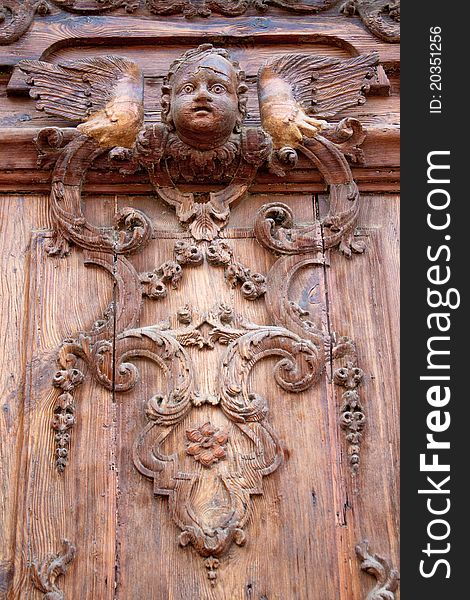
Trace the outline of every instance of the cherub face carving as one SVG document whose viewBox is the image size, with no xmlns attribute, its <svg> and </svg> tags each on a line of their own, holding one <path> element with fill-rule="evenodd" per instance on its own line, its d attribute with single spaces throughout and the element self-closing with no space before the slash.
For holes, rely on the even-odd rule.
<svg viewBox="0 0 470 600">
<path fill-rule="evenodd" d="M 242 76 L 233 63 L 211 46 L 207 45 L 189 53 L 179 60 L 176 68 L 168 77 L 168 84 L 164 86 L 163 111 L 166 121 L 174 127 L 179 138 L 188 145 L 201 150 L 212 149 L 226 142 L 238 124 L 242 122 L 244 105 L 239 96 L 246 89 L 246 85 L 240 83 Z"/>
</svg>

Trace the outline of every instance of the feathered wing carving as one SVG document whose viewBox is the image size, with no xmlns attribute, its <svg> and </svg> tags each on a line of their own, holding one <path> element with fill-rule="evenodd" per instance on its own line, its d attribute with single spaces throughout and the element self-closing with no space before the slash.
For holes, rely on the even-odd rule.
<svg viewBox="0 0 470 600">
<path fill-rule="evenodd" d="M 302 141 L 303 136 L 314 137 L 326 124 L 325 120 L 332 117 L 344 109 L 365 102 L 365 93 L 369 88 L 369 81 L 373 77 L 379 58 L 377 52 L 348 59 L 296 54 L 289 54 L 261 67 L 258 76 L 258 94 L 263 128 L 271 135 L 276 148 L 287 146 L 297 147 Z"/>
<path fill-rule="evenodd" d="M 55 64 L 33 60 L 24 60 L 19 63 L 20 69 L 29 75 L 28 82 L 32 87 L 29 94 L 37 100 L 36 105 L 38 109 L 50 114 L 82 123 L 77 127 L 80 132 L 96 139 L 102 147 L 111 148 L 116 146 L 131 147 L 134 143 L 137 135 L 143 124 L 143 76 L 139 67 L 134 61 L 118 56 L 102 56 L 93 58 Z"/>
</svg>

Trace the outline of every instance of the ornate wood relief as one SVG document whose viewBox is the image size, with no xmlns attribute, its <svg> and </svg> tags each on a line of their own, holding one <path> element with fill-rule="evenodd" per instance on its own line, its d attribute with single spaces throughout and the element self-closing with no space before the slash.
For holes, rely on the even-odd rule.
<svg viewBox="0 0 470 600">
<path fill-rule="evenodd" d="M 395 592 L 398 588 L 399 578 L 399 572 L 392 568 L 388 560 L 376 554 L 372 555 L 369 552 L 369 542 L 365 540 L 356 546 L 356 554 L 361 560 L 361 569 L 377 579 L 377 582 L 375 586 L 366 597 L 365 600 L 395 600 Z"/>
<path fill-rule="evenodd" d="M 265 13 L 275 7 L 296 14 L 315 14 L 339 7 L 346 16 L 358 15 L 373 34 L 387 42 L 398 42 L 400 38 L 399 30 L 400 12 L 400 0 L 348 0 L 341 5 L 342 0 L 23 0 L 3 0 L 0 4 L 0 45 L 13 43 L 27 32 L 37 14 L 43 16 L 48 14 L 52 8 L 70 13 L 91 15 L 114 12 L 129 14 L 137 11 L 147 16 L 154 15 L 160 18 L 175 15 L 181 15 L 188 19 L 196 17 L 207 18 L 213 13 L 230 17 L 243 15 L 249 10 Z"/>
<path fill-rule="evenodd" d="M 360 462 L 360 446 L 362 438 L 362 432 L 365 425 L 366 419 L 357 389 L 363 379 L 363 372 L 357 365 L 357 353 L 355 343 L 347 337 L 339 339 L 333 350 L 332 356 L 334 364 L 338 365 L 333 374 L 333 380 L 335 384 L 346 389 L 342 396 L 342 401 L 340 421 L 340 426 L 345 432 L 348 445 L 348 458 L 353 473 L 357 472 Z"/>
<path fill-rule="evenodd" d="M 28 30 L 32 23 L 36 14 L 43 16 L 49 12 L 49 7 L 46 0 L 2 0 L 0 3 L 0 45 L 15 42 Z"/>
<path fill-rule="evenodd" d="M 199 314 L 194 307 L 184 309 L 178 316 L 179 322 L 183 313 L 185 323 L 176 329 L 163 330 L 151 327 L 128 331 L 120 335 L 117 342 L 119 385 L 127 388 L 130 380 L 134 381 L 134 367 L 123 362 L 126 356 L 144 355 L 158 363 L 172 381 L 179 381 L 178 387 L 157 394 L 148 401 L 145 411 L 149 423 L 137 438 L 134 448 L 134 462 L 140 473 L 154 480 L 154 493 L 168 496 L 172 518 L 181 531 L 179 539 L 181 546 L 191 544 L 204 559 L 209 578 L 215 583 L 217 566 L 233 544 L 242 545 L 246 538 L 245 527 L 250 515 L 250 495 L 263 493 L 262 478 L 277 469 L 282 461 L 282 449 L 279 439 L 268 421 L 268 401 L 253 390 L 250 374 L 258 361 L 270 356 L 281 357 L 274 370 L 275 381 L 286 391 L 295 392 L 305 390 L 318 379 L 320 368 L 318 350 L 313 344 L 282 328 L 255 325 L 247 322 L 226 305 L 218 305 L 207 314 Z M 201 351 L 214 349 L 217 344 L 227 346 L 221 360 L 215 395 L 201 393 L 198 374 L 183 346 L 195 346 Z M 219 408 L 220 412 L 212 414 L 218 425 L 207 422 L 201 425 L 197 424 L 197 409 L 205 404 Z"/>
<path fill-rule="evenodd" d="M 31 578 L 34 585 L 39 591 L 43 593 L 45 600 L 65 600 L 64 593 L 56 586 L 56 581 L 59 576 L 66 574 L 70 563 L 75 558 L 76 550 L 74 545 L 65 539 L 63 542 L 63 551 L 56 554 L 50 555 L 41 561 L 34 560 L 31 567 Z"/>
<path fill-rule="evenodd" d="M 347 0 L 341 7 L 342 12 L 349 16 L 357 14 L 372 33 L 387 42 L 400 42 L 400 0 Z"/>
<path fill-rule="evenodd" d="M 365 249 L 354 237 L 359 195 L 346 157 L 360 162 L 364 133 L 359 122 L 349 118 L 332 125 L 326 121 L 345 108 L 363 102 L 379 58 L 374 54 L 346 60 L 290 54 L 261 67 L 257 85 L 263 127 L 249 128 L 243 124 L 246 108 L 244 72 L 225 50 L 205 44 L 187 52 L 172 64 L 162 90 L 162 123 L 146 126 L 142 121 L 142 75 L 133 61 L 110 56 L 54 65 L 37 61 L 21 62 L 40 109 L 82 122 L 71 132 L 48 128 L 36 138 L 40 161 L 53 167 L 50 203 L 56 231 L 47 252 L 63 257 L 74 243 L 85 251 L 85 261 L 107 270 L 115 280 L 116 299 L 91 330 L 64 341 L 58 356 L 59 369 L 54 379 L 58 392 L 52 425 L 55 432 L 57 469 L 63 472 L 68 462 L 77 391 L 84 378 L 82 367 L 105 388 L 119 392 L 133 390 L 140 374 L 132 360 L 142 357 L 158 366 L 166 383 L 145 404 L 146 425 L 135 441 L 133 458 L 137 470 L 154 481 L 154 494 L 167 496 L 171 516 L 180 531 L 180 545 L 191 545 L 204 559 L 209 579 L 215 583 L 218 567 L 234 543 L 241 546 L 245 541 L 253 494 L 263 494 L 262 479 L 280 467 L 283 455 L 279 438 L 269 422 L 269 399 L 258 394 L 251 374 L 257 362 L 271 356 L 278 358 L 272 374 L 278 386 L 288 392 L 305 391 L 319 379 L 330 343 L 319 304 L 312 317 L 288 297 L 291 284 L 299 269 L 328 267 L 330 251 L 335 247 L 348 258 Z M 311 227 L 294 226 L 291 210 L 282 203 L 268 203 L 259 210 L 253 229 L 260 245 L 280 256 L 265 276 L 235 259 L 232 248 L 219 235 L 229 218 L 231 203 L 242 199 L 260 168 L 265 167 L 281 178 L 294 163 L 301 152 L 319 169 L 330 191 L 330 213 Z M 110 227 L 96 227 L 86 219 L 82 206 L 81 184 L 94 161 L 126 174 L 145 169 L 157 194 L 174 209 L 189 238 L 175 242 L 174 255 L 151 271 L 138 273 L 126 256 L 142 251 L 155 233 L 151 219 L 135 208 L 121 208 Z M 204 313 L 196 306 L 183 305 L 170 322 L 136 328 L 143 299 L 159 300 L 183 283 L 186 268 L 197 268 L 204 264 L 223 268 L 228 285 L 240 285 L 243 298 L 254 301 L 264 298 L 272 322 L 266 325 L 252 324 L 223 303 Z M 334 352 L 337 359 L 349 358 L 335 373 L 335 382 L 347 388 L 349 407 L 343 411 L 342 427 L 350 414 L 356 419 L 361 404 L 352 405 L 360 379 L 349 341 L 344 340 Z M 203 389 L 190 350 L 221 352 L 220 364 L 212 391 Z M 188 182 L 204 182 L 215 190 L 199 195 L 186 191 Z M 358 463 L 360 432 L 350 440 L 354 469 Z"/>
</svg>

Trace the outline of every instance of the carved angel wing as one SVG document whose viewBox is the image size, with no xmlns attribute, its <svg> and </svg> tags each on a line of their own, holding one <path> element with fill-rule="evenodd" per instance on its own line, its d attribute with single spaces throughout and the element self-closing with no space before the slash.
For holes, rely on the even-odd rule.
<svg viewBox="0 0 470 600">
<path fill-rule="evenodd" d="M 344 109 L 365 102 L 364 92 L 368 90 L 368 81 L 373 75 L 379 59 L 377 52 L 344 60 L 332 57 L 291 54 L 282 57 L 273 62 L 261 67 L 258 76 L 258 94 L 260 105 L 260 111 L 263 128 L 272 136 L 275 147 L 290 146 L 295 147 L 301 143 L 303 136 L 314 137 L 327 123 L 321 119 L 330 118 Z"/>
<path fill-rule="evenodd" d="M 28 82 L 32 87 L 29 94 L 37 100 L 36 105 L 38 109 L 52 115 L 82 122 L 77 128 L 83 133 L 98 140 L 101 146 L 111 148 L 116 146 L 131 147 L 143 123 L 143 77 L 139 66 L 131 60 L 116 56 L 103 56 L 93 58 L 55 64 L 41 61 L 27 60 L 19 62 L 19 68 L 29 75 Z"/>
</svg>

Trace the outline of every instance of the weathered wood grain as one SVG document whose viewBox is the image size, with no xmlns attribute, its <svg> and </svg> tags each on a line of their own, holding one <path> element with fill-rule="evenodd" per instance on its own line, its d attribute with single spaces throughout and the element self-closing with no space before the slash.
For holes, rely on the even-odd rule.
<svg viewBox="0 0 470 600">
<path fill-rule="evenodd" d="M 39 129 L 33 128 L 21 129 L 9 128 L 0 130 L 0 191 L 9 192 L 24 192 L 39 191 L 47 192 L 50 188 L 50 171 L 39 169 L 36 164 L 37 153 L 32 141 Z M 399 165 L 399 148 L 400 138 L 398 125 L 389 126 L 376 124 L 366 128 L 367 136 L 363 146 L 365 161 L 365 166 L 353 166 L 352 171 L 360 190 L 364 192 L 389 191 L 398 191 L 400 178 Z M 252 191 L 257 192 L 320 192 L 326 189 L 321 176 L 305 158 L 300 157 L 298 165 L 283 178 L 274 177 L 264 169 L 260 170 L 253 184 Z M 148 194 L 153 190 L 147 175 L 140 173 L 129 177 L 115 172 L 107 172 L 90 170 L 84 185 L 84 190 L 100 193 L 113 193 Z M 208 186 L 191 186 L 201 192 L 209 190 Z"/>
<path fill-rule="evenodd" d="M 169 515 L 167 499 L 153 496 L 151 483 L 140 476 L 131 463 L 129 451 L 135 437 L 144 424 L 143 403 L 162 383 L 156 368 L 145 367 L 140 360 L 142 375 L 139 385 L 132 392 L 117 395 L 121 413 L 120 441 L 121 457 L 119 476 L 120 490 L 118 544 L 120 549 L 117 597 L 123 599 L 135 594 L 140 597 L 155 596 L 176 599 L 242 600 L 261 597 L 278 600 L 288 597 L 303 599 L 335 596 L 339 581 L 335 565 L 335 520 L 333 512 L 334 501 L 330 484 L 331 450 L 324 382 L 317 388 L 299 395 L 281 395 L 273 386 L 271 374 L 272 363 L 260 364 L 254 373 L 256 391 L 269 397 L 271 421 L 284 443 L 285 464 L 276 473 L 264 480 L 264 495 L 252 498 L 253 512 L 246 530 L 248 541 L 243 548 L 234 547 L 220 566 L 217 584 L 213 588 L 208 581 L 201 560 L 191 548 L 180 548 L 177 542 L 177 530 Z M 263 301 L 247 302 L 240 293 L 225 284 L 222 269 L 206 265 L 185 270 L 180 290 L 172 292 L 162 301 L 145 300 L 139 325 L 148 325 L 167 319 L 183 304 L 189 303 L 203 312 L 221 301 L 232 304 L 252 322 L 269 323 L 269 317 Z M 200 389 L 214 395 L 220 349 L 211 351 L 191 350 Z M 265 272 L 275 259 L 251 239 L 229 239 L 237 258 L 247 265 Z M 132 259 L 137 270 L 149 269 L 172 256 L 173 239 L 159 239 L 152 243 L 144 255 Z M 172 437 L 174 444 L 182 443 L 185 427 L 209 420 L 227 429 L 228 425 L 219 409 L 201 407 L 192 411 Z M 245 230 L 266 197 L 255 195 L 234 210 L 227 232 Z M 293 287 L 291 297 L 305 307 L 315 298 L 311 288 L 318 285 L 316 275 L 305 271 Z M 308 223 L 313 221 L 313 205 L 308 197 L 281 196 L 277 198 L 290 204 L 300 222 Z M 154 564 L 154 570 L 145 578 L 136 578 L 143 555 Z M 315 572 L 315 577 L 305 579 L 306 572 Z M 320 543 L 325 535 L 330 543 Z M 182 573 L 182 577 L 173 577 L 174 572 Z"/>
<path fill-rule="evenodd" d="M 10 47 L 0 47 L 0 188 L 0 213 L 3 232 L 0 238 L 3 348 L 0 352 L 2 410 L 0 421 L 0 598 L 40 600 L 44 595 L 31 584 L 29 563 L 57 552 L 66 537 L 77 547 L 77 555 L 59 584 L 67 599 L 126 600 L 130 598 L 173 600 L 363 600 L 371 588 L 370 577 L 362 573 L 354 547 L 367 537 L 375 553 L 386 555 L 394 567 L 398 566 L 398 240 L 398 197 L 383 194 L 399 190 L 399 46 L 377 41 L 357 18 L 348 19 L 333 12 L 317 16 L 291 16 L 274 9 L 263 17 L 252 11 L 239 18 L 186 19 L 120 15 L 65 18 L 53 8 L 53 18 L 36 18 L 29 32 Z M 145 75 L 145 120 L 150 123 L 160 120 L 161 83 L 171 61 L 187 49 L 208 41 L 227 48 L 247 72 L 249 126 L 260 125 L 255 77 L 260 64 L 288 53 L 322 54 L 344 58 L 377 51 L 391 81 L 391 96 L 370 95 L 367 102 L 337 116 L 358 118 L 367 129 L 363 165 L 354 165 L 353 176 L 362 192 L 380 192 L 378 196 L 363 196 L 356 236 L 369 244 L 365 254 L 348 260 L 333 250 L 330 267 L 310 265 L 298 271 L 288 296 L 325 332 L 354 338 L 364 379 L 359 389 L 367 420 L 360 449 L 361 464 L 353 477 L 344 432 L 339 425 L 343 390 L 334 384 L 331 363 L 314 388 L 295 394 L 282 390 L 273 379 L 274 358 L 257 363 L 250 376 L 250 388 L 269 399 L 269 422 L 281 440 L 285 463 L 262 479 L 262 493 L 249 497 L 250 516 L 243 528 L 247 537 L 244 547 L 233 543 L 221 557 L 216 584 L 211 586 L 204 560 L 190 544 L 182 548 L 177 541 L 181 529 L 170 514 L 168 497 L 153 494 L 153 481 L 137 472 L 132 453 L 134 439 L 146 425 L 145 403 L 165 382 L 160 368 L 141 358 L 134 358 L 141 378 L 130 392 L 107 391 L 89 378 L 76 391 L 76 423 L 71 431 L 70 455 L 66 471 L 59 475 L 54 464 L 55 442 L 50 418 L 58 391 L 51 386 L 60 341 L 90 327 L 102 314 L 117 290 L 104 270 L 84 267 L 82 251 L 75 247 L 66 259 L 47 258 L 43 245 L 51 234 L 46 193 L 50 193 L 50 171 L 38 169 L 33 138 L 44 125 L 64 126 L 67 122 L 36 112 L 15 66 L 23 58 L 57 61 L 117 53 L 137 61 Z M 324 179 L 303 155 L 284 179 L 260 169 L 247 196 L 234 205 L 221 237 L 234 251 L 234 260 L 265 275 L 277 258 L 256 242 L 252 225 L 257 211 L 264 203 L 283 202 L 292 208 L 295 225 L 309 225 L 327 209 L 328 198 L 312 196 L 325 191 Z M 170 206 L 157 198 L 146 174 L 127 175 L 91 168 L 84 183 L 83 210 L 87 220 L 103 228 L 109 226 L 118 210 L 127 205 L 144 211 L 152 219 L 153 235 L 145 251 L 128 258 L 138 272 L 150 272 L 174 257 L 174 242 L 190 238 Z M 224 267 L 206 262 L 198 266 L 183 265 L 182 281 L 161 300 L 144 299 L 137 326 L 175 321 L 175 312 L 187 303 L 203 312 L 224 301 L 252 323 L 273 324 L 263 296 L 251 302 L 225 280 Z M 229 451 L 248 452 L 254 447 L 219 407 L 205 403 L 186 414 L 165 442 L 165 449 L 174 451 L 183 472 L 200 466 L 187 451 L 188 431 L 209 422 L 229 434 Z M 188 347 L 200 393 L 216 396 L 223 345 L 210 350 Z M 211 512 L 225 508 L 207 468 L 206 483 L 193 491 L 196 510 Z M 181 187 L 183 191 L 206 192 L 214 186 L 195 182 Z M 385 93 L 383 75 L 375 93 Z M 284 269 L 279 284 L 291 278 Z M 114 256 L 118 270 L 124 259 Z"/>
<path fill-rule="evenodd" d="M 208 42 L 231 38 L 244 42 L 256 36 L 258 40 L 267 40 L 276 44 L 289 40 L 294 43 L 308 39 L 316 41 L 333 40 L 339 46 L 353 48 L 359 53 L 366 53 L 376 50 L 380 53 L 381 61 L 390 64 L 396 64 L 399 58 L 399 45 L 380 42 L 356 19 L 338 19 L 337 15 L 275 17 L 263 16 L 240 17 L 235 20 L 220 18 L 189 22 L 183 19 L 166 19 L 159 22 L 143 19 L 121 17 L 117 19 L 99 16 L 84 17 L 78 15 L 71 18 L 59 18 L 51 22 L 39 19 L 35 20 L 29 32 L 16 43 L 8 47 L 0 47 L 0 66 L 13 66 L 21 57 L 40 58 L 47 48 L 57 48 L 72 44 L 85 45 L 91 40 L 101 39 L 105 43 L 109 40 L 125 40 L 126 45 L 131 45 L 149 38 L 167 46 L 169 37 L 172 42 L 189 38 L 197 44 L 202 35 Z"/>
<path fill-rule="evenodd" d="M 327 274 L 331 329 L 358 340 L 360 364 L 367 376 L 361 394 L 368 418 L 360 471 L 355 482 L 349 480 L 348 462 L 342 455 L 346 448 L 337 422 L 339 409 L 331 384 L 324 380 L 315 390 L 293 397 L 273 392 L 269 365 L 259 366 L 255 374 L 259 390 L 271 399 L 271 420 L 286 445 L 286 463 L 264 482 L 264 495 L 253 499 L 253 514 L 247 529 L 249 541 L 245 548 L 235 547 L 220 568 L 221 587 L 210 587 L 199 557 L 190 549 L 177 546 L 177 531 L 168 513 L 167 499 L 153 497 L 151 482 L 140 476 L 132 465 L 130 450 L 135 434 L 144 424 L 142 401 L 159 386 L 155 370 L 139 362 L 143 380 L 132 393 L 118 395 L 113 405 L 111 394 L 89 384 L 80 390 L 78 425 L 74 431 L 73 456 L 68 479 L 60 479 L 51 464 L 50 404 L 54 393 L 50 387 L 54 347 L 66 334 L 89 325 L 110 298 L 107 277 L 80 267 L 80 252 L 65 260 L 45 258 L 39 247 L 32 255 L 32 279 L 30 296 L 36 317 L 28 320 L 28 331 L 33 332 L 33 361 L 27 360 L 25 440 L 22 445 L 25 488 L 20 487 L 17 547 L 26 549 L 16 553 L 17 567 L 13 598 L 32 593 L 24 560 L 55 552 L 60 537 L 74 538 L 79 558 L 71 566 L 61 588 L 72 597 L 79 580 L 94 597 L 110 597 L 114 566 L 114 544 L 116 540 L 117 597 L 125 598 L 136 591 L 144 598 L 156 593 L 169 598 L 243 599 L 253 597 L 308 599 L 339 596 L 345 599 L 364 597 L 371 584 L 366 576 L 359 575 L 353 545 L 367 535 L 381 553 L 396 557 L 397 489 L 395 485 L 397 457 L 397 430 L 386 425 L 396 422 L 396 366 L 397 348 L 396 329 L 397 201 L 396 197 L 364 197 L 358 232 L 370 242 L 366 254 L 350 262 L 334 254 Z M 207 266 L 186 270 L 182 289 L 161 302 L 145 301 L 141 325 L 159 322 L 188 300 L 208 308 L 214 301 L 231 301 L 253 322 L 267 322 L 263 301 L 248 302 L 223 281 L 223 270 Z M 251 240 L 250 225 L 259 206 L 269 198 L 255 195 L 234 209 L 227 233 L 239 259 L 263 272 L 274 259 Z M 156 238 L 145 255 L 133 259 L 139 270 L 151 269 L 172 255 L 173 240 L 181 229 L 173 213 L 149 196 L 147 209 L 168 239 Z M 91 220 L 104 224 L 120 205 L 141 204 L 142 198 L 90 198 L 86 209 Z M 292 205 L 297 223 L 308 224 L 314 218 L 309 197 L 268 196 Z M 216 354 L 194 352 L 203 384 L 210 389 L 217 367 Z M 303 280 L 295 283 L 293 295 L 305 309 L 316 275 L 305 271 Z M 70 305 L 71 298 L 90 297 L 90 273 L 95 281 L 93 303 Z M 145 577 L 136 577 L 144 556 L 154 564 Z M 214 418 L 215 409 L 200 409 L 200 419 Z M 376 448 L 390 448 L 391 455 L 376 452 Z M 173 572 L 184 572 L 184 578 L 174 578 Z M 116 531 L 112 516 L 117 507 Z M 271 556 L 283 557 L 274 564 Z M 218 290 L 214 295 L 200 290 Z M 315 578 L 304 577 L 314 571 Z"/>
<path fill-rule="evenodd" d="M 77 404 L 78 423 L 72 435 L 72 452 L 75 458 L 73 471 L 66 479 L 57 473 L 54 463 L 54 443 L 51 425 L 51 407 L 57 392 L 51 385 L 55 369 L 55 351 L 60 342 L 71 333 L 89 327 L 110 301 L 113 287 L 106 274 L 92 269 L 84 269 L 82 256 L 78 253 L 65 260 L 49 258 L 44 251 L 44 233 L 33 237 L 29 258 L 30 266 L 29 309 L 25 311 L 26 377 L 24 392 L 23 435 L 15 549 L 15 573 L 10 598 L 41 598 L 39 591 L 33 592 L 28 563 L 34 559 L 40 560 L 57 551 L 62 539 L 69 538 L 76 545 L 79 558 L 70 568 L 69 575 L 60 585 L 67 597 L 73 597 L 77 578 L 86 597 L 112 598 L 114 588 L 115 508 L 115 415 L 111 395 L 95 384 L 82 386 Z M 93 302 L 82 302 L 85 297 L 93 297 Z"/>
<path fill-rule="evenodd" d="M 1 402 L 0 425 L 0 597 L 4 598 L 13 580 L 16 549 L 15 536 L 17 513 L 17 488 L 21 481 L 21 456 L 25 446 L 23 426 L 24 414 L 23 406 L 26 365 L 28 326 L 30 262 L 30 230 L 36 227 L 46 227 L 50 225 L 47 215 L 47 196 L 36 196 L 33 203 L 23 196 L 15 196 L 2 196 L 0 202 L 0 292 L 2 316 L 0 325 L 2 344 L 0 355 L 0 394 Z"/>
<path fill-rule="evenodd" d="M 344 509 L 340 514 L 342 525 L 339 530 L 340 566 L 342 574 L 342 589 L 348 590 L 351 598 L 364 598 L 370 589 L 370 582 L 365 576 L 357 577 L 357 561 L 354 550 L 354 541 L 370 537 L 377 553 L 389 557 L 393 566 L 398 568 L 399 470 L 399 446 L 398 442 L 399 398 L 399 254 L 398 197 L 382 195 L 363 198 L 357 230 L 357 235 L 367 243 L 366 251 L 349 263 L 336 253 L 331 256 L 331 268 L 327 272 L 331 329 L 340 336 L 345 335 L 355 340 L 358 353 L 358 365 L 364 372 L 364 380 L 360 388 L 360 395 L 367 421 L 364 429 L 360 468 L 356 476 L 352 477 L 347 454 L 347 444 L 341 434 L 336 443 L 343 456 L 337 480 Z M 340 416 L 341 394 L 331 391 L 330 402 L 336 402 L 336 420 Z M 337 508 L 341 512 L 341 502 Z"/>
</svg>

